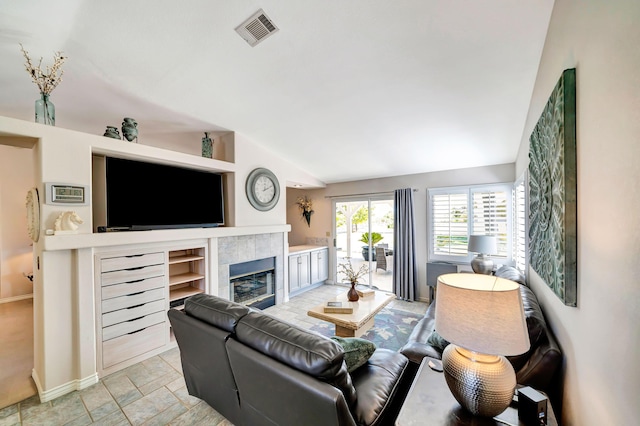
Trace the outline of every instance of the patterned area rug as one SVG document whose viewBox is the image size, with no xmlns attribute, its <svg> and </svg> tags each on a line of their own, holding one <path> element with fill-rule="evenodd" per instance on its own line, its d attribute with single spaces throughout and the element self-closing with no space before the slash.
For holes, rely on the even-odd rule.
<svg viewBox="0 0 640 426">
<path fill-rule="evenodd" d="M 375 343 L 378 348 L 386 348 L 395 351 L 399 350 L 408 340 L 410 334 L 417 323 L 423 316 L 418 314 L 408 312 L 389 308 L 385 308 L 374 317 L 374 326 L 361 337 Z M 332 323 L 325 322 L 310 327 L 312 330 L 328 337 L 334 336 L 335 327 Z"/>
</svg>

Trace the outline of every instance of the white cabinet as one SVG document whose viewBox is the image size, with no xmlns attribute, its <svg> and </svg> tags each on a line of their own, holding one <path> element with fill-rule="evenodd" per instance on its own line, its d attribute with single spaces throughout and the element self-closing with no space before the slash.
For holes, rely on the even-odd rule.
<svg viewBox="0 0 640 426">
<path fill-rule="evenodd" d="M 97 253 L 95 260 L 96 270 L 96 302 L 98 367 L 101 376 L 114 372 L 166 350 L 175 345 L 166 311 L 171 308 L 182 309 L 186 297 L 206 291 L 206 273 L 207 267 L 206 246 L 172 247 L 158 246 L 145 250 Z"/>
<path fill-rule="evenodd" d="M 168 341 L 166 313 L 167 307 L 165 267 L 165 254 L 162 250 L 155 252 L 141 252 L 113 255 L 106 254 L 98 256 L 96 260 L 97 286 L 98 343 L 99 365 L 101 371 L 113 371 L 127 361 L 137 359 L 152 351 L 165 347 Z"/>
<path fill-rule="evenodd" d="M 289 291 L 292 293 L 307 287 L 311 284 L 310 277 L 310 253 L 306 252 L 289 256 Z"/>
<path fill-rule="evenodd" d="M 322 282 L 323 283 L 327 280 L 329 275 L 328 271 L 329 267 L 328 258 L 328 248 L 323 249 L 311 251 L 311 283 L 314 284 Z"/>
<path fill-rule="evenodd" d="M 297 246 L 291 248 L 292 252 L 289 256 L 289 292 L 293 294 L 304 290 L 314 285 L 324 283 L 328 278 L 328 271 L 329 267 L 328 256 L 328 247 L 306 246 Z"/>
</svg>

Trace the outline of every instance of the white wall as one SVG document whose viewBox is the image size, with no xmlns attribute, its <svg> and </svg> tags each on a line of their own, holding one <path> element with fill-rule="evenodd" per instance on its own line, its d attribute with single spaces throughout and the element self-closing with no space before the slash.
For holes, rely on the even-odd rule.
<svg viewBox="0 0 640 426">
<path fill-rule="evenodd" d="M 331 237 L 333 232 L 331 219 L 332 215 L 332 211 L 331 200 L 325 198 L 326 191 L 324 188 L 318 189 L 296 189 L 290 188 L 287 190 L 286 205 L 286 213 L 287 223 L 291 225 L 292 230 L 289 234 L 289 244 L 290 246 L 307 244 L 307 238 L 327 238 Z M 303 217 L 301 211 L 296 203 L 297 198 L 307 195 L 312 201 L 312 208 L 314 212 L 311 216 L 310 226 Z"/>
<path fill-rule="evenodd" d="M 0 301 L 7 300 L 14 300 L 19 297 L 31 294 L 33 290 L 32 283 L 22 274 L 32 272 L 32 252 L 31 241 L 28 236 L 25 203 L 27 191 L 34 185 L 32 149 L 0 145 Z"/>
<path fill-rule="evenodd" d="M 325 237 L 327 232 L 333 232 L 332 215 L 332 200 L 326 197 L 346 196 L 355 194 L 372 193 L 392 193 L 395 189 L 408 188 L 418 189 L 414 193 L 414 213 L 415 217 L 418 276 L 419 284 L 417 293 L 420 300 L 428 301 L 428 289 L 426 285 L 427 241 L 427 188 L 510 182 L 515 181 L 514 164 L 504 164 L 492 166 L 428 173 L 367 180 L 330 184 L 324 189 L 312 190 L 290 190 L 287 202 L 287 221 L 291 226 L 289 241 L 290 245 L 304 244 L 307 237 Z M 297 196 L 306 194 L 313 199 L 313 208 L 315 212 L 312 217 L 311 228 L 307 226 L 306 222 L 300 219 L 300 213 L 295 203 Z"/>
<path fill-rule="evenodd" d="M 235 190 L 236 226 L 252 226 L 266 224 L 286 224 L 287 198 L 287 191 L 286 186 L 287 182 L 294 181 L 316 186 L 323 186 L 323 183 L 290 163 L 281 159 L 266 149 L 258 145 L 243 135 L 235 133 L 235 149 L 237 169 L 235 178 L 236 184 Z M 269 169 L 278 177 L 280 188 L 280 200 L 272 210 L 265 212 L 259 211 L 252 207 L 247 198 L 245 186 L 246 180 L 251 171 L 259 167 Z"/>
<path fill-rule="evenodd" d="M 578 291 L 577 308 L 565 307 L 533 271 L 530 280 L 566 357 L 564 370 L 563 425 L 611 425 L 636 424 L 640 415 L 640 368 L 638 364 L 640 349 L 640 262 L 640 229 L 638 215 L 640 208 L 640 43 L 640 3 L 636 0 L 585 1 L 556 0 L 518 157 L 516 172 L 519 176 L 528 166 L 528 138 L 552 90 L 564 69 L 576 67 L 577 85 Z"/>
</svg>

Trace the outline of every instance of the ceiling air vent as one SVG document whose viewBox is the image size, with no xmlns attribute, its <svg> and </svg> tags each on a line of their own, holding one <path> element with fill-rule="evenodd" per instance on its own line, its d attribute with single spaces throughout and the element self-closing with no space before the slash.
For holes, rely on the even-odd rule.
<svg viewBox="0 0 640 426">
<path fill-rule="evenodd" d="M 253 47 L 274 33 L 278 31 L 278 29 L 266 15 L 262 9 L 261 9 L 240 25 L 234 30 Z"/>
</svg>

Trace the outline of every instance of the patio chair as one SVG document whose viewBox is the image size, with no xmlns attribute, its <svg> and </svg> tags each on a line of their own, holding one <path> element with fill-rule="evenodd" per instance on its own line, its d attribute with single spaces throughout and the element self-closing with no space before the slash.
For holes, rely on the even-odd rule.
<svg viewBox="0 0 640 426">
<path fill-rule="evenodd" d="M 381 269 L 385 271 L 387 270 L 387 264 L 386 251 L 384 247 L 380 247 L 378 246 L 375 248 L 376 252 L 376 270 Z"/>
</svg>

